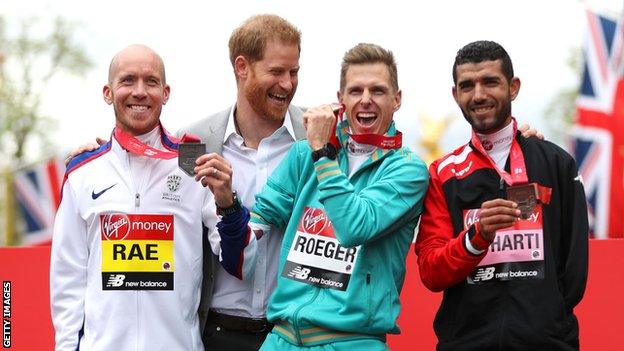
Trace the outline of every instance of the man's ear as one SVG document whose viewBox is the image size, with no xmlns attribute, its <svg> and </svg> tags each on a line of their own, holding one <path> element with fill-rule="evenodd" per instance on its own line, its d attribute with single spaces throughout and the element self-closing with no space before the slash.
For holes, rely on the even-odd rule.
<svg viewBox="0 0 624 351">
<path fill-rule="evenodd" d="M 517 96 L 519 92 L 521 84 L 520 79 L 516 77 L 513 77 L 510 83 L 510 92 L 512 102 Z"/>
<path fill-rule="evenodd" d="M 397 112 L 401 106 L 402 96 L 402 92 L 403 91 L 399 90 L 395 93 L 394 99 L 395 97 L 395 105 L 393 109 L 394 112 Z"/>
<path fill-rule="evenodd" d="M 169 98 L 170 94 L 170 86 L 167 84 L 165 84 L 163 91 L 163 104 L 164 106 L 167 102 Z"/>
<path fill-rule="evenodd" d="M 108 83 L 103 88 L 103 98 L 105 102 L 109 105 L 111 105 L 113 101 L 112 91 Z"/>
<path fill-rule="evenodd" d="M 234 65 L 234 70 L 237 78 L 242 78 L 246 79 L 249 75 L 250 63 L 244 56 L 240 55 L 235 58 Z"/>
<path fill-rule="evenodd" d="M 452 89 L 452 94 L 454 99 L 456 103 L 458 103 L 457 96 L 457 91 L 456 86 L 453 86 Z"/>
</svg>

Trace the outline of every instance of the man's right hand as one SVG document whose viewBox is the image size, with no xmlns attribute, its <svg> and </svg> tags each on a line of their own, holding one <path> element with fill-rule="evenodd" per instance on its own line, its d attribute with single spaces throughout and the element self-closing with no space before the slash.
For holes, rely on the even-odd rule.
<svg viewBox="0 0 624 351">
<path fill-rule="evenodd" d="M 517 204 L 514 202 L 500 198 L 484 202 L 481 206 L 478 225 L 480 234 L 484 240 L 490 243 L 494 240 L 497 230 L 512 226 L 520 217 L 521 211 L 517 208 Z"/>
<path fill-rule="evenodd" d="M 323 105 L 321 106 L 307 109 L 303 116 L 303 122 L 306 129 L 307 139 L 309 145 L 312 150 L 316 150 L 321 149 L 324 145 L 328 143 L 335 132 L 334 125 L 336 122 L 336 118 L 332 109 L 331 105 Z"/>
<path fill-rule="evenodd" d="M 68 165 L 72 158 L 84 152 L 92 151 L 98 148 L 107 142 L 106 140 L 98 137 L 96 137 L 96 143 L 87 143 L 82 145 L 76 149 L 73 150 L 69 153 L 64 162 L 66 167 Z"/>
</svg>

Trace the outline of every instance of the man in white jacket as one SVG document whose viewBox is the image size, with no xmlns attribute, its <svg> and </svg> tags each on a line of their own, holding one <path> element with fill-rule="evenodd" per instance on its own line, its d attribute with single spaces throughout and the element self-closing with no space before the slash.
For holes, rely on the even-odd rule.
<svg viewBox="0 0 624 351">
<path fill-rule="evenodd" d="M 52 248 L 50 279 L 52 315 L 56 336 L 56 350 L 203 350 L 198 324 L 198 310 L 202 272 L 202 218 L 206 227 L 212 228 L 215 210 L 212 195 L 178 166 L 178 140 L 168 135 L 160 122 L 161 108 L 169 99 L 170 88 L 167 84 L 162 59 L 150 48 L 140 45 L 132 45 L 119 52 L 111 61 L 108 82 L 103 89 L 104 101 L 115 108 L 116 123 L 110 141 L 95 150 L 77 155 L 68 165 L 63 188 L 62 201 L 56 218 Z"/>
</svg>

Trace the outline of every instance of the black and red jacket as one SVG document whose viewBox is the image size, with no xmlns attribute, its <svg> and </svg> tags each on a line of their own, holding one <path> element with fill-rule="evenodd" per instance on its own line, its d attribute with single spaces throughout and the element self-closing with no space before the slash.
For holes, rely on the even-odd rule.
<svg viewBox="0 0 624 351">
<path fill-rule="evenodd" d="M 588 258 L 588 227 L 585 194 L 575 163 L 570 155 L 553 143 L 532 138 L 526 139 L 519 134 L 515 135 L 523 153 L 529 181 L 553 189 L 549 204 L 543 204 L 544 278 L 531 280 L 492 281 L 470 285 L 466 279 L 486 254 L 475 255 L 467 250 L 463 236 L 468 235 L 473 244 L 479 237 L 473 225 L 464 231 L 463 214 L 465 210 L 480 208 L 483 202 L 497 198 L 506 198 L 506 185 L 486 157 L 482 155 L 469 143 L 429 165 L 430 181 L 415 247 L 421 279 L 426 287 L 433 291 L 444 291 L 443 299 L 434 321 L 439 350 L 578 350 L 578 323 L 572 309 L 581 301 L 586 286 Z M 505 168 L 509 172 L 509 158 Z"/>
</svg>

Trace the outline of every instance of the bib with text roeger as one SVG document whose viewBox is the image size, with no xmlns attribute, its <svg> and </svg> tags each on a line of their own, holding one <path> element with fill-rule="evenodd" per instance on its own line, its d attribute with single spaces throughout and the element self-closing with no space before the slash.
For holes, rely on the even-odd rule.
<svg viewBox="0 0 624 351">
<path fill-rule="evenodd" d="M 542 218 L 542 204 L 537 204 L 527 219 L 520 219 L 512 226 L 497 231 L 494 240 L 488 248 L 485 256 L 477 266 L 475 270 L 467 277 L 467 284 L 478 284 L 482 282 L 539 279 L 544 279 L 544 244 Z M 464 210 L 464 229 L 468 228 L 479 220 L 480 209 Z"/>
<path fill-rule="evenodd" d="M 174 290 L 174 219 L 172 214 L 136 214 L 110 213 L 100 215 L 100 220 L 102 247 L 102 290 Z"/>
<path fill-rule="evenodd" d="M 281 275 L 286 278 L 312 285 L 344 291 L 347 289 L 357 259 L 360 246 L 349 248 L 342 247 L 335 236 L 334 229 L 331 222 L 323 210 L 318 208 L 306 207 L 301 218 Z"/>
</svg>

